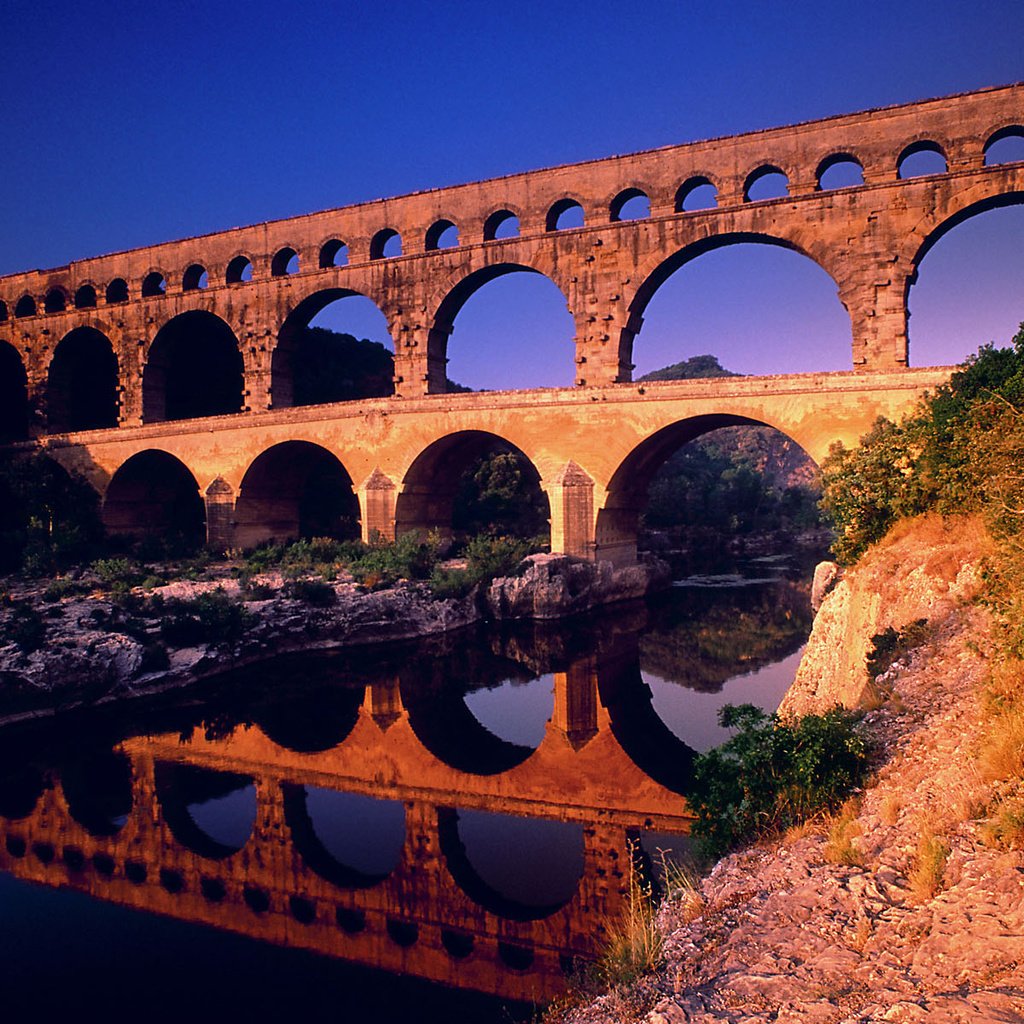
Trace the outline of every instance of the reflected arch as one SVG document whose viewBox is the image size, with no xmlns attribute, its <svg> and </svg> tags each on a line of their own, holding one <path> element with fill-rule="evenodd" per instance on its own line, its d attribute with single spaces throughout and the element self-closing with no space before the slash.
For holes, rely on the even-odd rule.
<svg viewBox="0 0 1024 1024">
<path fill-rule="evenodd" d="M 311 691 L 305 686 L 296 692 L 293 688 L 283 689 L 283 696 L 270 705 L 252 713 L 254 721 L 268 738 L 279 747 L 298 753 L 321 753 L 340 746 L 349 736 L 357 723 L 364 695 L 361 688 L 345 686 L 332 686 Z M 271 675 L 271 685 L 275 685 L 280 681 L 273 678 L 273 667 L 268 665 L 265 671 Z"/>
<path fill-rule="evenodd" d="M 661 340 L 651 325 L 660 306 L 677 306 L 668 311 L 662 360 L 647 367 L 650 357 L 644 356 L 643 367 L 651 370 L 693 355 L 709 353 L 722 356 L 722 346 L 713 344 L 715 338 L 727 338 L 736 346 L 739 332 L 726 327 L 743 303 L 727 301 L 733 290 L 748 303 L 754 301 L 785 323 L 776 323 L 775 331 L 785 330 L 784 340 L 772 349 L 763 335 L 741 339 L 741 358 L 758 363 L 766 359 L 768 366 L 754 365 L 753 373 L 785 373 L 852 368 L 853 353 L 852 321 L 839 296 L 837 283 L 827 269 L 807 250 L 787 237 L 739 231 L 704 239 L 678 250 L 647 270 L 629 305 L 626 324 L 619 334 L 620 380 L 631 380 L 640 355 L 636 348 L 637 336 L 651 344 Z M 691 324 L 699 331 L 697 343 L 705 347 L 682 351 L 678 339 Z M 671 291 L 686 289 L 688 281 L 697 281 L 700 274 L 700 288 L 678 298 Z M 746 366 L 723 363 L 729 370 L 751 373 Z M 813 344 L 803 338 L 814 330 Z M 670 280 L 687 267 L 687 275 Z M 789 310 L 798 303 L 798 314 Z"/>
<path fill-rule="evenodd" d="M 446 294 L 436 309 L 428 337 L 429 388 L 433 393 L 447 391 L 452 381 L 477 389 L 495 390 L 572 385 L 575 373 L 575 328 L 564 291 L 552 278 L 528 264 L 502 262 L 479 269 L 458 281 Z M 488 288 L 502 278 L 502 284 Z"/>
<path fill-rule="evenodd" d="M 143 372 L 142 391 L 142 419 L 147 423 L 231 414 L 241 411 L 243 406 L 244 371 L 242 358 L 235 335 L 227 323 L 212 313 L 194 310 L 175 316 L 159 330 L 150 347 Z"/>
<path fill-rule="evenodd" d="M 604 506 L 598 510 L 595 529 L 597 558 L 610 560 L 617 564 L 632 564 L 636 561 L 637 539 L 640 516 L 647 504 L 650 485 L 658 471 L 679 448 L 705 434 L 724 427 L 739 426 L 771 427 L 800 444 L 798 440 L 774 424 L 731 414 L 708 414 L 677 421 L 651 434 L 636 446 L 619 465 L 609 481 Z"/>
<path fill-rule="evenodd" d="M 194 548 L 201 546 L 206 540 L 205 508 L 196 479 L 191 472 L 179 459 L 160 449 L 148 449 L 129 458 L 113 475 L 105 493 L 101 512 L 103 523 L 108 533 L 138 540 L 149 538 L 160 540 L 173 547 Z"/>
<path fill-rule="evenodd" d="M 913 269 L 906 282 L 905 304 L 908 334 L 907 364 L 912 366 L 949 365 L 959 362 L 990 341 L 1001 347 L 1009 343 L 1024 316 L 1012 297 L 1024 294 L 1024 267 L 1019 260 L 1020 240 L 1024 231 L 1024 190 L 988 196 L 962 207 L 930 229 L 909 259 Z"/>
<path fill-rule="evenodd" d="M 384 316 L 371 298 L 350 289 L 332 288 L 315 292 L 301 301 L 283 322 L 271 359 L 271 402 L 273 409 L 389 396 L 394 393 L 394 369 L 393 346 Z M 342 300 L 359 300 L 358 306 L 368 306 L 379 315 L 379 323 L 368 326 L 367 309 L 356 309 L 361 326 L 350 332 L 355 343 L 333 336 L 341 333 L 336 329 L 345 325 L 346 304 Z M 380 339 L 370 339 L 371 345 L 362 345 L 358 334 L 374 332 L 386 338 L 391 350 Z M 333 317 L 321 316 L 336 302 L 338 313 Z M 314 321 L 322 318 L 326 322 L 322 332 Z"/>
<path fill-rule="evenodd" d="M 245 846 L 251 836 L 256 817 L 256 792 L 253 779 L 248 775 L 210 769 L 185 763 L 158 761 L 154 766 L 155 789 L 163 817 L 177 841 L 187 848 L 207 859 L 223 859 L 236 853 Z"/>
<path fill-rule="evenodd" d="M 519 921 L 543 920 L 560 911 L 575 897 L 585 870 L 585 852 L 583 826 L 577 823 L 450 808 L 438 808 L 438 833 L 441 850 L 450 873 L 460 888 L 479 906 L 502 917 Z"/>
<path fill-rule="evenodd" d="M 80 327 L 67 334 L 56 347 L 48 369 L 47 406 L 48 428 L 50 432 L 67 432 L 115 427 L 118 421 L 118 362 L 110 341 L 103 333 L 93 327 Z"/>
<path fill-rule="evenodd" d="M 14 346 L 6 342 L 0 341 L 0 443 L 26 439 L 28 432 L 29 409 L 27 390 L 27 376 L 22 357 Z"/>
<path fill-rule="evenodd" d="M 133 806 L 132 773 L 130 761 L 124 753 L 107 749 L 87 751 L 64 765 L 61 770 L 61 785 L 71 816 L 91 834 L 97 836 L 111 836 L 117 834 L 125 824 Z"/>
<path fill-rule="evenodd" d="M 435 530 L 442 536 L 451 536 L 460 526 L 456 514 L 461 482 L 466 472 L 488 455 L 510 453 L 516 456 L 523 475 L 526 492 L 540 490 L 541 477 L 529 457 L 510 441 L 498 435 L 486 431 L 466 430 L 448 435 L 432 443 L 417 456 L 405 474 L 395 509 L 395 526 L 396 536 L 415 531 L 424 535 Z M 538 503 L 549 518 L 550 512 L 546 495 L 541 494 Z"/>
<path fill-rule="evenodd" d="M 358 793 L 284 783 L 282 789 L 285 818 L 293 845 L 309 868 L 327 881 L 346 889 L 372 888 L 388 878 L 400 863 L 406 840 L 405 806 L 400 801 L 378 799 Z"/>
<path fill-rule="evenodd" d="M 325 448 L 308 441 L 286 441 L 264 451 L 250 465 L 242 479 L 235 508 L 234 540 L 236 545 L 250 547 L 262 542 L 314 537 L 355 538 L 359 536 L 359 508 L 351 477 L 339 459 Z"/>
<path fill-rule="evenodd" d="M 602 706 L 607 710 L 612 734 L 626 755 L 645 773 L 661 785 L 677 793 L 686 794 L 692 780 L 692 769 L 696 751 L 680 740 L 659 716 L 654 708 L 651 689 L 642 677 L 638 655 L 634 653 L 627 657 L 602 659 L 598 669 L 598 690 Z"/>
</svg>

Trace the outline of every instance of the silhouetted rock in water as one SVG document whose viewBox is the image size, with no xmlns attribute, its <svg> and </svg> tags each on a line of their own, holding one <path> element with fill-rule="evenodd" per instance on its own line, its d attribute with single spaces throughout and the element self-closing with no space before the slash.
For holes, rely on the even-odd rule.
<svg viewBox="0 0 1024 1024">
<path fill-rule="evenodd" d="M 520 575 L 493 580 L 483 596 L 488 616 L 495 619 L 552 619 L 583 612 L 600 605 L 641 598 L 654 590 L 667 586 L 671 580 L 669 565 L 656 560 L 633 566 L 617 568 L 608 562 L 587 562 L 561 555 L 538 554 L 525 559 L 525 569 Z"/>
</svg>

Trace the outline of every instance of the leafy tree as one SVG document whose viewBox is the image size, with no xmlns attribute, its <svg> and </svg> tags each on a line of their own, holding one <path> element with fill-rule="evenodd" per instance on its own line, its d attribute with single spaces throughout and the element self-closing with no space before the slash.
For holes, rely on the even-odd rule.
<svg viewBox="0 0 1024 1024">
<path fill-rule="evenodd" d="M 547 501 L 525 457 L 516 452 L 500 452 L 486 456 L 469 469 L 460 480 L 453 511 L 453 524 L 456 530 L 471 534 L 486 533 L 524 538 L 533 537 L 547 533 L 549 513 Z"/>
</svg>

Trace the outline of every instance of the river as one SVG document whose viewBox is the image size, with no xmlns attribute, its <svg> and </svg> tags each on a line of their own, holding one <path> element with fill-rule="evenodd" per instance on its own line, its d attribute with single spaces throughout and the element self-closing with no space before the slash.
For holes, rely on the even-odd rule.
<svg viewBox="0 0 1024 1024">
<path fill-rule="evenodd" d="M 687 578 L 649 604 L 614 608 L 580 622 L 522 628 L 481 628 L 436 641 L 333 655 L 288 656 L 224 676 L 202 690 L 137 707 L 87 713 L 0 732 L 0 958 L 6 978 L 4 1010 L 48 1019 L 82 1010 L 143 1014 L 149 1019 L 264 1019 L 299 1012 L 339 1019 L 521 1021 L 563 990 L 574 962 L 595 956 L 608 922 L 621 910 L 630 863 L 648 867 L 661 850 L 684 851 L 688 828 L 684 798 L 693 756 L 725 738 L 716 716 L 723 704 L 748 702 L 774 710 L 794 675 L 811 620 L 806 576 L 779 559 L 761 559 L 732 574 Z"/>
</svg>

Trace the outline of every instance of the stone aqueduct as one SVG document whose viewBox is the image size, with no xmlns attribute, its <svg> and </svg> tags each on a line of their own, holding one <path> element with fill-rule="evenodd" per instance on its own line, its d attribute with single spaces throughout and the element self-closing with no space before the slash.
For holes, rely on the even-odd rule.
<svg viewBox="0 0 1024 1024">
<path fill-rule="evenodd" d="M 516 446 L 531 460 L 550 502 L 552 550 L 627 562 L 634 557 L 636 516 L 647 482 L 671 449 L 711 428 L 736 422 L 760 422 L 782 429 L 819 461 L 832 441 L 854 442 L 880 414 L 897 416 L 944 377 L 942 370 L 908 369 L 907 296 L 922 257 L 944 232 L 977 212 L 1024 201 L 1024 162 L 991 163 L 990 148 L 1008 137 L 1024 137 L 1024 83 L 376 201 L 0 278 L 0 371 L 8 437 L 29 437 L 68 467 L 84 473 L 104 496 L 108 526 L 139 533 L 187 506 L 216 546 L 240 545 L 300 531 L 303 492 L 328 482 L 356 492 L 364 537 L 449 524 L 456 473 L 488 445 Z M 633 344 L 650 298 L 673 271 L 712 248 L 751 241 L 784 246 L 811 258 L 832 276 L 853 327 L 850 372 L 655 384 L 631 384 Z M 562 290 L 575 323 L 574 386 L 522 392 L 447 394 L 446 348 L 457 314 L 470 295 L 496 277 L 518 270 L 544 273 Z M 293 388 L 296 335 L 326 304 L 351 294 L 369 297 L 386 316 L 394 346 L 393 397 L 317 406 L 297 406 Z M 788 187 L 781 198 L 756 201 L 750 191 L 768 174 L 784 175 Z M 943 161 L 938 172 L 904 178 L 905 161 L 924 151 Z M 829 190 L 822 181 L 837 163 L 858 171 L 862 183 Z M 717 192 L 712 208 L 690 210 L 689 198 L 697 187 Z M 648 199 L 649 215 L 626 220 L 627 202 Z M 564 228 L 559 218 L 578 205 L 583 226 Z"/>
</svg>

